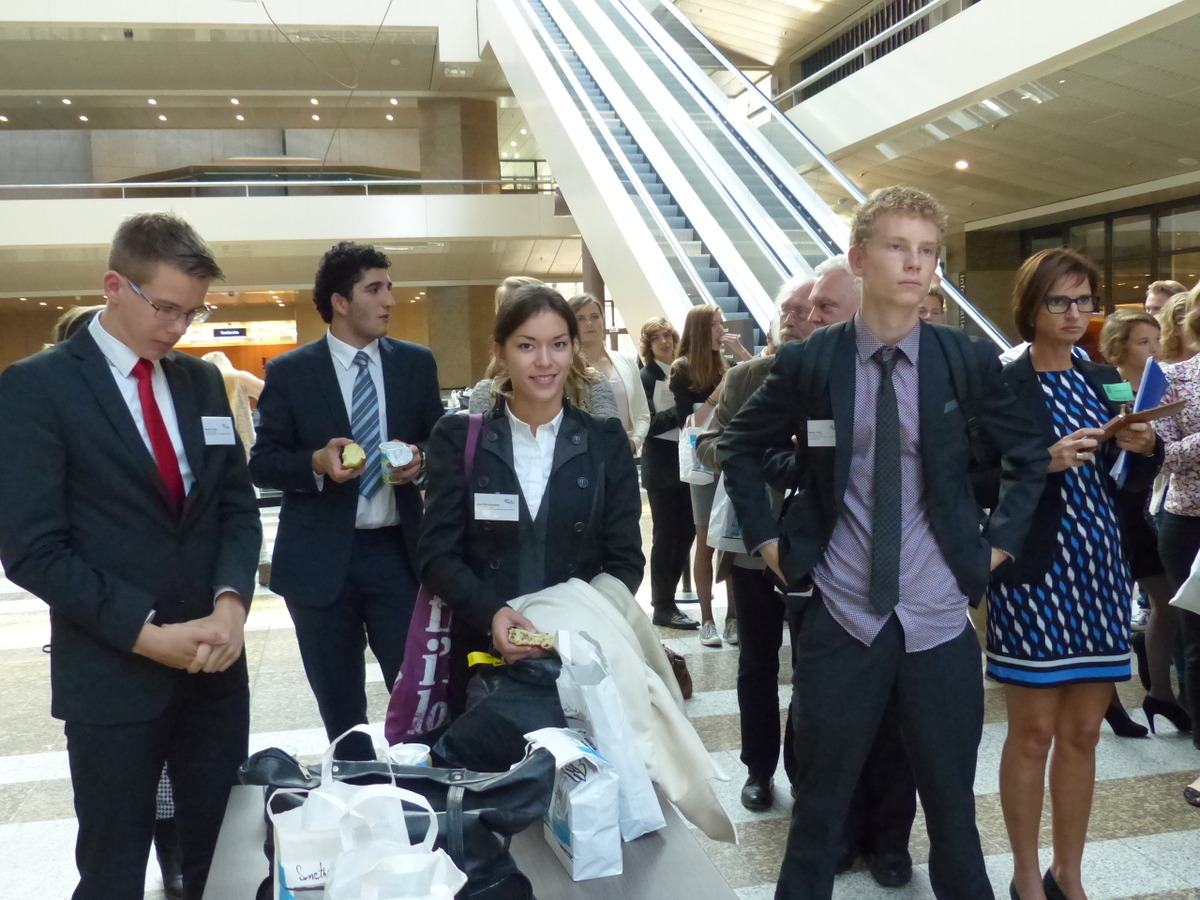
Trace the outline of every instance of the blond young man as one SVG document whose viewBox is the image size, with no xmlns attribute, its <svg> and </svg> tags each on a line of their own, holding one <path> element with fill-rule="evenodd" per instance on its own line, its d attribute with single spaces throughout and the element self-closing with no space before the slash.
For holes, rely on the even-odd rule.
<svg viewBox="0 0 1200 900">
<path fill-rule="evenodd" d="M 938 260 L 944 217 L 935 199 L 917 190 L 895 187 L 872 193 L 853 218 L 849 265 L 862 282 L 862 306 L 852 320 L 817 330 L 805 343 L 784 346 L 765 384 L 727 428 L 718 451 L 745 540 L 789 589 L 800 631 L 794 654 L 793 720 L 797 735 L 797 796 L 776 898 L 831 898 L 841 828 L 856 780 L 891 697 L 901 724 L 930 833 L 930 877 L 935 897 L 977 900 L 992 898 L 974 819 L 973 780 L 983 717 L 979 648 L 966 608 L 981 596 L 991 568 L 1022 544 L 1043 484 L 1047 458 L 1039 429 L 1005 386 L 994 353 L 955 330 L 920 322 L 917 308 L 926 295 Z M 1008 459 L 997 508 L 983 529 L 968 474 L 968 417 L 976 417 Z M 800 489 L 777 522 L 762 491 L 764 453 L 791 455 L 788 465 L 774 467 L 780 487 Z"/>
</svg>

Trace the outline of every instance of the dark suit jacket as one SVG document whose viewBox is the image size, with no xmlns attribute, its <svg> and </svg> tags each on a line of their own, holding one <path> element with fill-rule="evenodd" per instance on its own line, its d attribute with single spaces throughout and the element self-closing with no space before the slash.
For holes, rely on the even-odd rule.
<svg viewBox="0 0 1200 900">
<path fill-rule="evenodd" d="M 697 455 L 702 463 L 715 471 L 719 470 L 719 462 L 717 458 L 717 444 L 726 427 L 765 380 L 774 363 L 774 355 L 748 360 L 731 368 L 726 374 L 720 400 L 703 432 L 696 440 Z"/>
<path fill-rule="evenodd" d="M 642 367 L 640 373 L 641 383 L 651 410 L 651 419 L 647 436 L 642 448 L 641 470 L 643 486 L 648 490 L 676 490 L 680 489 L 678 450 L 677 442 L 659 439 L 657 436 L 677 428 L 676 410 L 673 404 L 661 409 L 656 408 L 654 398 L 656 385 L 667 380 L 666 374 L 658 364 L 652 360 L 650 364 Z"/>
<path fill-rule="evenodd" d="M 476 634 L 490 635 L 492 616 L 512 598 L 575 578 L 590 580 L 602 571 L 614 576 L 634 592 L 640 584 L 645 560 L 641 549 L 640 506 L 636 472 L 626 434 L 618 419 L 599 420 L 568 405 L 556 440 L 553 466 L 535 525 L 522 501 L 519 522 L 478 521 L 473 514 L 475 493 L 521 494 L 514 467 L 510 424 L 499 403 L 485 418 L 471 474 L 464 472 L 464 452 L 469 422 L 466 416 L 447 416 L 437 424 L 429 443 L 426 509 L 420 544 L 420 577 Z"/>
<path fill-rule="evenodd" d="M 343 588 L 352 549 L 359 490 L 357 479 L 340 484 L 327 477 L 318 491 L 312 468 L 312 453 L 337 437 L 351 437 L 351 425 L 327 341 L 325 337 L 275 358 L 267 365 L 265 383 L 258 405 L 260 423 L 249 466 L 255 485 L 284 492 L 272 564 L 271 588 L 291 602 L 307 606 L 326 606 L 337 600 Z M 383 440 L 400 440 L 423 447 L 434 425 L 443 414 L 435 361 L 428 348 L 387 337 L 379 340 L 388 431 Z M 409 559 L 414 559 L 422 511 L 419 487 L 412 483 L 395 487 L 396 502 Z"/>
<path fill-rule="evenodd" d="M 802 581 L 821 558 L 836 523 L 848 477 L 853 444 L 856 347 L 852 321 L 817 330 L 823 337 L 780 347 L 770 376 L 728 426 L 718 445 L 719 459 L 748 547 L 755 548 L 769 540 L 780 538 L 781 566 L 791 585 Z M 1001 376 L 1000 365 L 990 348 L 962 339 L 961 345 L 977 393 L 966 410 L 955 395 L 950 365 L 932 329 L 939 327 L 921 323 L 919 363 L 921 448 L 926 498 L 933 534 L 962 591 L 975 603 L 981 597 L 989 575 L 991 546 L 1015 552 L 1022 545 L 1044 482 L 1048 457 L 1041 432 L 1031 414 L 1020 406 Z M 968 417 L 975 416 L 1006 456 L 999 501 L 984 529 L 968 475 Z M 799 438 L 794 457 L 794 473 L 804 491 L 793 499 L 779 522 L 772 516 L 763 485 L 764 456 L 789 446 L 793 435 Z M 836 341 L 823 391 L 806 397 L 799 376 L 801 360 L 821 340 Z M 835 447 L 807 447 L 807 420 L 833 420 L 835 429 Z M 949 339 L 958 341 L 961 336 L 947 329 Z"/>
<path fill-rule="evenodd" d="M 1013 559 L 999 566 L 993 575 L 999 580 L 1024 583 L 1040 582 L 1052 564 L 1062 513 L 1062 488 L 1066 474 L 1059 472 L 1048 475 L 1038 503 L 1034 520 L 1023 546 Z M 1005 366 L 1002 374 L 1023 407 L 1034 411 L 1042 433 L 1042 442 L 1047 448 L 1058 440 L 1050 410 L 1027 349 L 1022 355 Z M 1121 404 L 1109 400 L 1102 385 L 1123 382 L 1123 378 L 1115 367 L 1073 357 L 1073 367 L 1086 377 L 1095 395 L 1108 409 L 1111 416 L 1119 416 Z M 1133 454 L 1124 491 L 1144 493 L 1150 486 L 1161 464 L 1164 452 L 1162 442 L 1158 440 L 1153 458 Z M 1106 477 L 1120 451 L 1114 440 L 1102 445 L 1095 462 L 1106 475 L 1105 479 L 1114 497 L 1119 493 L 1115 481 Z"/>
<path fill-rule="evenodd" d="M 108 724 L 148 721 L 161 714 L 178 679 L 192 677 L 130 652 L 151 611 L 159 624 L 200 618 L 212 612 L 216 587 L 230 586 L 250 605 L 261 538 L 258 512 L 241 445 L 205 445 L 201 416 L 232 417 L 221 375 L 213 365 L 181 353 L 170 353 L 162 364 L 170 389 L 187 458 L 196 480 L 179 518 L 170 511 L 164 484 L 98 346 L 86 327 L 69 340 L 9 367 L 0 378 L 0 440 L 12 453 L 0 472 L 0 553 L 8 578 L 45 601 L 51 610 L 53 716 L 69 721 Z"/>
</svg>

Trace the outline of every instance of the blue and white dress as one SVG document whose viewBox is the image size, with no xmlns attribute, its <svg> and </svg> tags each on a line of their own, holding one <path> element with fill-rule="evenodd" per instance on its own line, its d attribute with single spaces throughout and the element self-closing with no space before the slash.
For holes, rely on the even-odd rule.
<svg viewBox="0 0 1200 900">
<path fill-rule="evenodd" d="M 1040 582 L 1027 584 L 992 581 L 988 590 L 987 675 L 996 681 L 1028 687 L 1055 687 L 1078 683 L 1128 680 L 1131 675 L 1129 634 L 1130 606 L 1133 585 L 1122 544 L 1122 533 L 1102 454 L 1091 462 L 1062 472 L 1061 502 L 1062 514 L 1052 566 Z M 1083 427 L 1101 427 L 1111 416 L 1082 373 L 1070 370 L 1037 373 L 1054 421 L 1055 441 Z"/>
</svg>

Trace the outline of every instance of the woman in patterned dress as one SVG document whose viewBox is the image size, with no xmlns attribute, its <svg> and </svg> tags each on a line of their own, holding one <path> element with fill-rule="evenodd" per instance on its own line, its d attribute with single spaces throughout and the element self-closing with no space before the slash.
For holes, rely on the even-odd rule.
<svg viewBox="0 0 1200 900">
<path fill-rule="evenodd" d="M 999 772 L 1001 803 L 1014 858 L 1013 896 L 1028 900 L 1084 899 L 1081 866 L 1094 784 L 1095 748 L 1114 682 L 1130 679 L 1129 610 L 1132 587 L 1114 495 L 1118 489 L 1108 473 L 1118 449 L 1128 450 L 1133 460 L 1127 484 L 1131 489 L 1148 485 L 1156 468 L 1157 439 L 1150 425 L 1130 425 L 1105 442 L 1102 428 L 1133 395 L 1115 368 L 1079 360 L 1071 353 L 1099 305 L 1097 268 L 1083 256 L 1069 250 L 1047 250 L 1030 257 L 1018 272 L 1013 304 L 1017 329 L 1032 346 L 1005 368 L 1005 377 L 1020 400 L 1039 410 L 1051 456 L 1046 487 L 1024 548 L 1006 548 L 1014 557 L 996 569 L 990 586 L 987 644 L 987 675 L 1004 685 L 1009 724 Z M 1039 870 L 1038 839 L 1048 758 L 1053 815 L 1053 862 L 1043 877 Z"/>
</svg>

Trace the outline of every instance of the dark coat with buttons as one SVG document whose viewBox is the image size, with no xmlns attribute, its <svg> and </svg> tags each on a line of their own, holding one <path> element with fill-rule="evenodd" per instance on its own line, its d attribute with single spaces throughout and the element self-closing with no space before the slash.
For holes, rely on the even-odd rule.
<svg viewBox="0 0 1200 900">
<path fill-rule="evenodd" d="M 462 415 L 441 418 L 428 442 L 426 507 L 418 550 L 421 581 L 453 608 L 458 632 L 464 622 L 475 635 L 490 637 L 492 616 L 511 599 L 576 577 L 588 581 L 603 571 L 616 577 L 634 593 L 641 582 L 645 560 L 641 549 L 640 500 L 635 466 L 625 431 L 617 419 L 599 420 L 567 404 L 556 441 L 552 470 L 536 520 L 532 520 L 522 497 L 518 521 L 483 521 L 475 519 L 476 494 L 522 494 L 514 468 L 511 429 L 501 401 L 485 415 L 471 473 L 464 472 L 464 451 L 470 419 Z"/>
</svg>

